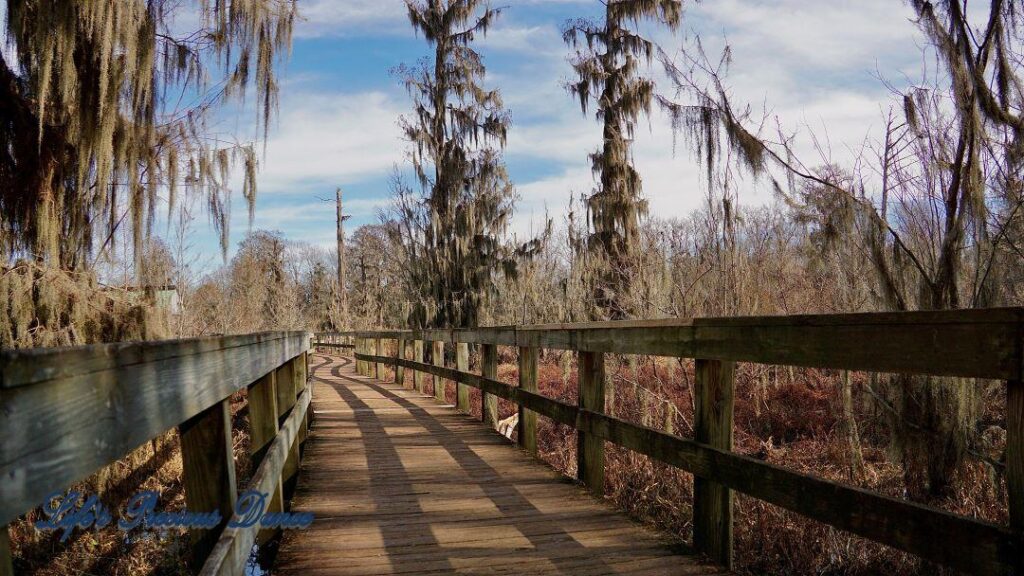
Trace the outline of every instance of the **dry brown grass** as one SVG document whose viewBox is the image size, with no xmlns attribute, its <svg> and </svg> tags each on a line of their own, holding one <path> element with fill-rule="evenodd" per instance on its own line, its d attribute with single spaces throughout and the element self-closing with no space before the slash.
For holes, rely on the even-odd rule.
<svg viewBox="0 0 1024 576">
<path fill-rule="evenodd" d="M 740 364 L 737 372 L 735 414 L 735 451 L 814 476 L 870 489 L 895 497 L 904 497 L 903 469 L 889 455 L 889 440 L 876 406 L 863 391 L 864 374 L 855 379 L 855 402 L 865 464 L 862 472 L 851 472 L 848 445 L 837 432 L 834 386 L 839 374 L 816 370 L 801 370 Z M 741 494 L 737 499 L 735 532 L 737 567 L 742 574 L 942 574 L 941 569 L 884 546 L 848 534 Z M 606 496 L 632 516 L 688 541 L 692 536 L 692 475 L 609 444 L 606 455 Z M 647 392 L 632 393 L 633 384 L 671 400 L 677 410 L 672 421 L 677 435 L 692 436 L 692 400 L 689 393 L 694 364 L 668 359 L 640 360 L 636 372 L 626 363 L 610 357 L 609 374 L 616 387 L 615 416 L 643 424 L 646 409 L 649 422 L 660 422 L 660 405 L 643 399 Z M 931 504 L 946 510 L 1003 524 L 1008 521 L 1005 482 L 989 464 L 975 460 L 959 472 L 952 497 Z M 568 476 L 575 476 L 575 432 L 542 417 L 537 431 L 540 456 Z M 539 368 L 539 389 L 545 396 L 575 403 L 575 366 L 566 377 L 554 356 Z M 987 418 L 997 421 L 1003 405 L 998 395 L 986 399 Z M 993 432 L 988 453 L 1000 455 L 1005 441 Z M 501 366 L 502 380 L 515 382 L 515 366 Z"/>
<path fill-rule="evenodd" d="M 73 272 L 47 267 L 28 261 L 20 261 L 11 266 L 0 266 L 0 348 L 22 348 L 64 346 L 109 342 L 152 340 L 168 337 L 169 331 L 167 312 L 154 305 L 143 292 L 100 286 L 94 274 Z"/>
</svg>

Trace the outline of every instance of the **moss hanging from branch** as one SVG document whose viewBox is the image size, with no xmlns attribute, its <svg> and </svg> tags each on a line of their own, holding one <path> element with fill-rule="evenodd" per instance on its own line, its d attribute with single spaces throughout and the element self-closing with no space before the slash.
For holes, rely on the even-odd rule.
<svg viewBox="0 0 1024 576">
<path fill-rule="evenodd" d="M 478 34 L 483 36 L 501 13 L 480 0 L 406 0 L 410 24 L 435 49 L 431 59 L 414 66 L 402 66 L 396 69 L 413 101 L 413 115 L 402 118 L 402 127 L 412 146 L 410 161 L 422 194 L 417 194 L 396 176 L 392 186 L 396 197 L 393 226 L 388 228 L 406 252 L 403 258 L 409 270 L 410 293 L 419 297 L 410 310 L 412 326 L 459 327 L 476 326 L 483 300 L 494 291 L 495 275 L 515 273 L 515 260 L 536 250 L 536 241 L 514 248 L 506 239 L 516 195 L 505 169 L 501 152 L 511 120 L 498 91 L 481 87 L 485 71 L 481 56 L 471 47 Z"/>
<path fill-rule="evenodd" d="M 176 2 L 169 0 L 101 2 L 85 1 L 7 0 L 7 36 L 14 59 L 0 61 L 0 132 L 10 144 L 0 151 L 0 247 L 8 256 L 19 253 L 69 268 L 87 266 L 96 238 L 104 238 L 101 249 L 112 241 L 115 229 L 127 220 L 131 227 L 136 256 L 140 255 L 151 228 L 160 190 L 165 189 L 171 210 L 177 201 L 179 183 L 183 182 L 186 192 L 206 194 L 215 226 L 226 241 L 228 176 L 236 161 L 245 163 L 243 193 L 251 211 L 255 196 L 255 157 L 251 146 L 216 138 L 205 123 L 211 113 L 226 103 L 242 100 L 248 91 L 255 89 L 259 124 L 264 130 L 277 101 L 275 65 L 290 46 L 295 7 L 289 0 L 252 0 Z M 199 28 L 183 35 L 173 33 L 177 19 L 198 15 Z"/>
<path fill-rule="evenodd" d="M 641 114 L 648 114 L 654 97 L 654 81 L 640 75 L 639 66 L 652 60 L 655 50 L 654 44 L 633 30 L 641 20 L 654 20 L 674 30 L 681 20 L 683 5 L 682 0 L 608 0 L 605 4 L 605 18 L 600 22 L 579 19 L 568 22 L 563 33 L 564 41 L 576 51 L 570 61 L 578 78 L 567 85 L 570 94 L 579 100 L 582 112 L 587 114 L 591 105 L 596 106 L 595 116 L 603 125 L 603 147 L 590 154 L 592 170 L 599 184 L 586 200 L 591 232 L 588 244 L 593 257 L 603 271 L 597 278 L 594 297 L 600 314 L 607 318 L 623 318 L 632 315 L 623 305 L 626 299 L 638 240 L 640 218 L 647 213 L 647 203 L 642 196 L 641 177 L 632 165 L 631 146 L 636 122 Z"/>
</svg>

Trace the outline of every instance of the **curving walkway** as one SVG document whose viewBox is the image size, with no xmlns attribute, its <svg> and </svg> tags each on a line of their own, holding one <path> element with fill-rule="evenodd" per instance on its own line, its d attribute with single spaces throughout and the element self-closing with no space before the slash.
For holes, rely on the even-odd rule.
<svg viewBox="0 0 1024 576">
<path fill-rule="evenodd" d="M 312 358 L 314 424 L 307 441 L 292 510 L 312 512 L 317 519 L 309 530 L 286 532 L 278 554 L 274 574 L 596 574 L 727 574 L 721 569 L 699 562 L 687 549 L 628 519 L 470 417 L 417 392 L 355 374 L 351 359 L 318 355 Z"/>
</svg>

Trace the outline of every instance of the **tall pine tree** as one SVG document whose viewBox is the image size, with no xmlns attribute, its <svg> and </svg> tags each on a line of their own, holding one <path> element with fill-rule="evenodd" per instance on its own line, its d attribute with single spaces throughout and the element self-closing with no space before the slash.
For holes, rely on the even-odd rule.
<svg viewBox="0 0 1024 576">
<path fill-rule="evenodd" d="M 396 178 L 397 233 L 401 235 L 410 286 L 419 299 L 411 303 L 410 320 L 414 326 L 461 327 L 476 325 L 484 298 L 494 289 L 495 274 L 514 269 L 515 251 L 504 241 L 516 194 L 507 176 L 501 155 L 510 121 L 497 90 L 485 90 L 481 85 L 486 71 L 479 54 L 471 46 L 477 35 L 484 35 L 501 12 L 480 0 L 406 0 L 410 22 L 434 49 L 433 57 L 416 66 L 397 69 L 413 101 L 413 115 L 402 119 L 403 132 L 412 143 L 411 162 L 421 190 L 418 195 Z"/>
<path fill-rule="evenodd" d="M 224 192 L 233 163 L 245 163 L 243 193 L 252 211 L 255 199 L 256 154 L 251 145 L 222 143 L 228 136 L 215 132 L 205 122 L 221 106 L 238 103 L 255 90 L 259 118 L 264 128 L 277 98 L 276 64 L 290 47 L 295 8 L 293 0 L 141 0 L 89 1 L 5 0 L 7 49 L 0 56 L 0 192 L 0 253 L 9 258 L 27 255 L 48 265 L 82 270 L 90 267 L 94 248 L 102 252 L 120 226 L 131 227 L 136 259 L 141 259 L 161 193 L 173 209 L 179 188 L 203 193 L 226 251 L 229 198 Z"/>
<path fill-rule="evenodd" d="M 596 118 L 603 123 L 603 146 L 590 155 L 592 170 L 599 183 L 587 200 L 591 232 L 588 242 L 589 254 L 597 271 L 594 288 L 596 315 L 608 319 L 622 319 L 631 315 L 623 299 L 628 292 L 639 232 L 639 221 L 648 208 L 642 193 L 641 178 L 633 166 L 631 147 L 635 125 L 641 113 L 649 113 L 654 94 L 653 80 L 641 76 L 639 68 L 644 61 L 650 63 L 656 47 L 636 30 L 641 21 L 655 21 L 675 30 L 681 21 L 682 0 L 606 0 L 603 22 L 581 19 L 568 22 L 563 35 L 565 42 L 576 51 L 571 62 L 578 79 L 568 85 L 569 92 L 578 99 L 584 114 L 594 105 Z"/>
</svg>

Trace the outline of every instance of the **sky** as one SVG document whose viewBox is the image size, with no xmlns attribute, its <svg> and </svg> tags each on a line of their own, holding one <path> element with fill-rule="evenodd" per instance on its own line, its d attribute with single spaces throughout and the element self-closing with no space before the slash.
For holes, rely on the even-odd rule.
<svg viewBox="0 0 1024 576">
<path fill-rule="evenodd" d="M 405 166 L 407 145 L 400 133 L 397 119 L 411 110 L 410 99 L 390 69 L 426 57 L 431 49 L 408 25 L 403 0 L 299 0 L 300 14 L 291 59 L 283 68 L 279 115 L 272 125 L 261 162 L 254 228 L 277 230 L 292 240 L 333 247 L 335 231 L 334 189 L 344 189 L 348 234 L 361 225 L 379 222 L 378 212 L 390 203 L 388 181 L 394 166 Z M 813 159 L 823 147 L 831 160 L 848 161 L 866 138 L 877 137 L 893 99 L 892 87 L 901 88 L 920 76 L 922 39 L 906 3 L 900 0 L 711 0 L 687 6 L 681 29 L 676 34 L 646 26 L 645 31 L 671 54 L 687 39 L 699 36 L 712 55 L 731 45 L 733 60 L 727 81 L 733 100 L 765 110 L 789 132 L 797 133 L 796 148 Z M 557 223 L 563 219 L 570 197 L 589 192 L 595 185 L 586 155 L 600 145 L 600 126 L 592 115 L 585 116 L 563 86 L 572 73 L 560 30 L 568 18 L 600 16 L 603 5 L 597 0 L 495 0 L 506 8 L 494 28 L 475 45 L 488 68 L 484 86 L 500 89 L 513 121 L 504 157 L 519 197 L 512 231 L 522 237 L 539 228 L 547 213 Z M 633 151 L 653 217 L 685 217 L 704 202 L 703 172 L 682 146 L 675 146 L 669 120 L 658 110 L 639 124 Z M 215 264 L 221 261 L 216 235 L 200 217 L 190 234 L 193 250 Z M 231 224 L 231 253 L 250 228 L 244 203 L 236 193 Z M 739 195 L 741 204 L 754 205 L 772 201 L 767 183 L 743 182 Z M 243 136 L 254 132 L 247 115 L 222 121 Z M 651 70 L 662 93 L 673 92 L 656 67 Z"/>
</svg>

